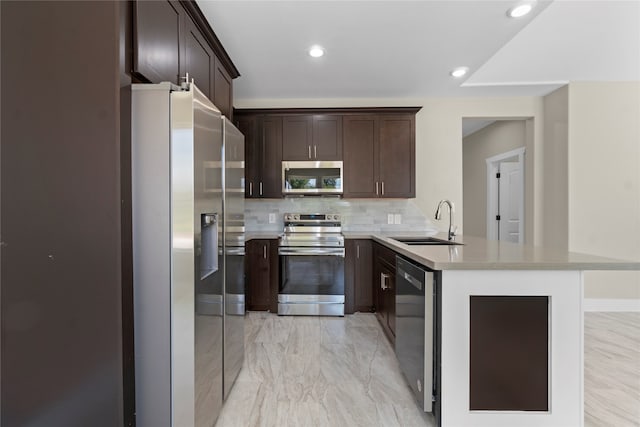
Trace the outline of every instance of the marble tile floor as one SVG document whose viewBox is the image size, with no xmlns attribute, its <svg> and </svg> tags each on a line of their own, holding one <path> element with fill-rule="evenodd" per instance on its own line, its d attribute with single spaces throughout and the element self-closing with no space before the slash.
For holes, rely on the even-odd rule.
<svg viewBox="0 0 640 427">
<path fill-rule="evenodd" d="M 245 327 L 246 347 L 245 364 L 217 422 L 217 427 L 275 426 L 429 426 L 429 417 L 419 410 L 402 376 L 392 348 L 373 314 L 357 314 L 340 317 L 284 317 L 262 312 L 249 312 L 246 318 Z"/>
<path fill-rule="evenodd" d="M 249 312 L 246 317 L 245 330 L 246 353 L 244 366 L 217 422 L 216 427 L 275 426 L 332 426 L 433 426 L 433 419 L 418 409 L 401 374 L 392 347 L 384 335 L 373 314 L 348 315 L 343 318 L 321 317 L 283 317 L 263 312 Z M 585 427 L 618 426 L 640 426 L 640 313 L 585 313 Z"/>
<path fill-rule="evenodd" d="M 640 313 L 616 313 L 594 312 L 585 314 L 585 367 L 584 371 L 585 391 L 585 427 L 640 427 Z"/>
</svg>

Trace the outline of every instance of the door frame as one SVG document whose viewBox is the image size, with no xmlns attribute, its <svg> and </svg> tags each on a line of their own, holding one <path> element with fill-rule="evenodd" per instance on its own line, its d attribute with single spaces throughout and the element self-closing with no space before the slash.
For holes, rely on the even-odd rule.
<svg viewBox="0 0 640 427">
<path fill-rule="evenodd" d="M 499 163 L 510 159 L 519 163 L 522 176 L 521 183 L 521 199 L 519 205 L 519 214 L 520 219 L 519 228 L 519 235 L 518 244 L 524 243 L 524 235 L 525 211 L 524 207 L 525 201 L 525 147 L 521 147 L 516 149 L 490 157 L 486 159 L 487 175 L 487 240 L 498 240 L 498 234 L 499 228 L 495 218 L 498 213 L 498 196 L 499 192 L 498 183 L 495 176 L 499 169 Z"/>
</svg>

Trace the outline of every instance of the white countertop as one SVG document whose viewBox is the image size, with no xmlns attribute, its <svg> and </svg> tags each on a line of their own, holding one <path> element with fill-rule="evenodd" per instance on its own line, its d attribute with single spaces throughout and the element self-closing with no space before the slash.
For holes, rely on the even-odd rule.
<svg viewBox="0 0 640 427">
<path fill-rule="evenodd" d="M 397 241 L 389 237 L 427 237 L 423 235 L 403 233 L 390 234 L 358 232 L 344 232 L 345 238 L 350 239 L 372 239 L 407 257 L 425 266 L 435 270 L 640 270 L 640 262 L 608 258 L 586 254 L 576 253 L 512 243 L 488 240 L 483 238 L 468 236 L 458 236 L 453 240 L 463 245 L 444 245 L 410 246 Z M 446 234 L 442 233 L 432 236 L 446 241 Z"/>
</svg>

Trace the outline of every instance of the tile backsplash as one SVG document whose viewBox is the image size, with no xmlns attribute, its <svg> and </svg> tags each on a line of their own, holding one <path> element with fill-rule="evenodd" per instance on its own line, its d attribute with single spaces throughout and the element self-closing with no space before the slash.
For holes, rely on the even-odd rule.
<svg viewBox="0 0 640 427">
<path fill-rule="evenodd" d="M 305 197 L 301 198 L 269 199 L 245 199 L 245 224 L 247 232 L 283 232 L 283 213 L 338 213 L 342 215 L 343 229 L 346 232 L 371 231 L 376 232 L 398 232 L 402 231 L 421 232 L 434 232 L 438 230 L 429 219 L 423 215 L 412 200 L 398 199 L 349 199 Z M 270 213 L 275 219 L 274 223 L 269 222 Z M 389 224 L 390 219 L 394 224 Z"/>
</svg>

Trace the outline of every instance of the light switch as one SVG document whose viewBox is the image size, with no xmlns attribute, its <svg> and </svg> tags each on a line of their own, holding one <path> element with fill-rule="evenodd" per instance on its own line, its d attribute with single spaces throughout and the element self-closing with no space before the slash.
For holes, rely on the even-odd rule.
<svg viewBox="0 0 640 427">
<path fill-rule="evenodd" d="M 272 224 L 276 222 L 276 214 L 274 213 L 269 213 L 269 223 Z"/>
<path fill-rule="evenodd" d="M 390 213 L 389 213 L 387 217 L 388 224 L 393 224 L 394 222 L 394 214 Z"/>
<path fill-rule="evenodd" d="M 402 222 L 402 215 L 400 214 L 394 214 L 394 224 L 401 224 Z"/>
</svg>

